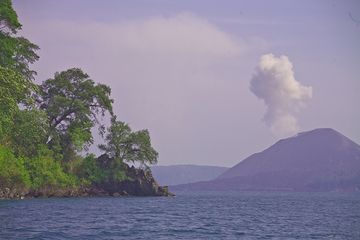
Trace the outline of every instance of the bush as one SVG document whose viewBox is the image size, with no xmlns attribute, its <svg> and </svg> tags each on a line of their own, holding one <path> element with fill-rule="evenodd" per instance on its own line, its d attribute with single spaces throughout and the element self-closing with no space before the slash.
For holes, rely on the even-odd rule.
<svg viewBox="0 0 360 240">
<path fill-rule="evenodd" d="M 45 112 L 40 110 L 23 110 L 17 112 L 14 116 L 14 122 L 11 131 L 10 137 L 12 148 L 17 156 L 22 155 L 28 157 L 33 157 L 39 154 L 39 151 L 46 142 L 49 134 L 47 117 Z"/>
<path fill-rule="evenodd" d="M 13 187 L 23 189 L 28 188 L 31 184 L 28 172 L 27 171 L 24 166 L 24 158 L 16 158 L 10 149 L 0 145 L 0 188 L 6 188 L 4 187 L 15 188 Z"/>
<path fill-rule="evenodd" d="M 34 158 L 30 159 L 26 162 L 26 166 L 29 172 L 30 177 L 32 184 L 32 188 L 36 189 L 53 188 L 58 188 L 75 187 L 77 184 L 77 178 L 73 175 L 65 173 L 61 167 L 60 163 L 47 156 L 41 156 Z"/>
<path fill-rule="evenodd" d="M 101 167 L 94 154 L 88 154 L 83 160 L 81 170 L 79 174 L 80 174 L 81 178 L 82 178 L 90 183 L 102 183 L 106 181 L 107 181 L 109 175 L 109 171 Z"/>
</svg>

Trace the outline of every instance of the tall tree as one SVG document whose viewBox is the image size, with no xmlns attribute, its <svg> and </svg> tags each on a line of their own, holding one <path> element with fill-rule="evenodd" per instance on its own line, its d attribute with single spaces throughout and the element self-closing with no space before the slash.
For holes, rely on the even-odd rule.
<svg viewBox="0 0 360 240">
<path fill-rule="evenodd" d="M 37 73 L 34 71 L 29 69 L 29 64 L 33 63 L 39 59 L 39 56 L 35 52 L 40 48 L 23 37 L 16 35 L 22 26 L 19 21 L 16 13 L 12 6 L 11 0 L 0 0 L 0 66 L 2 66 L 16 71 L 25 76 L 28 81 L 33 80 L 34 76 Z"/>
<path fill-rule="evenodd" d="M 40 87 L 40 108 L 46 111 L 49 121 L 51 136 L 50 145 L 55 146 L 57 141 L 61 144 L 62 151 L 64 155 L 64 160 L 70 160 L 75 152 L 87 147 L 94 141 L 91 133 L 91 128 L 98 124 L 100 132 L 105 129 L 98 119 L 99 116 L 104 116 L 107 111 L 112 115 L 112 105 L 113 101 L 110 97 L 111 89 L 107 86 L 103 84 L 96 84 L 90 79 L 88 75 L 78 68 L 74 68 L 55 74 L 55 78 L 46 80 Z"/>
</svg>

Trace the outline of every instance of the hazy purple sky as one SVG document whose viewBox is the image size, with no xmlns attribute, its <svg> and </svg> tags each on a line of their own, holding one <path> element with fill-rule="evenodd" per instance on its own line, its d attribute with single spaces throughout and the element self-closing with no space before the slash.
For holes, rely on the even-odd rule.
<svg viewBox="0 0 360 240">
<path fill-rule="evenodd" d="M 128 122 L 133 129 L 149 128 L 154 146 L 160 153 L 159 164 L 164 165 L 184 163 L 231 166 L 249 155 L 273 144 L 281 135 L 274 134 L 279 127 L 290 123 L 289 131 L 305 131 L 320 127 L 332 127 L 360 144 L 360 1 L 212 1 L 206 0 L 169 1 L 139 1 L 39 0 L 25 1 L 17 0 L 13 3 L 23 25 L 22 34 L 40 46 L 40 60 L 33 67 L 38 73 L 38 83 L 53 76 L 54 72 L 73 67 L 80 67 L 96 81 L 111 85 L 115 102 L 115 111 L 119 119 Z M 259 62 L 262 55 L 271 53 L 265 62 Z M 251 80 L 267 86 L 257 85 L 250 90 Z M 281 54 L 288 58 L 280 58 Z"/>
</svg>

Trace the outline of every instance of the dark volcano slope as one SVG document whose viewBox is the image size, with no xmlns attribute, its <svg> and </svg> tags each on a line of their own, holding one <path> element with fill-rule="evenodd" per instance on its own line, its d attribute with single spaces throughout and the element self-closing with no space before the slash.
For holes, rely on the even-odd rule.
<svg viewBox="0 0 360 240">
<path fill-rule="evenodd" d="M 356 191 L 360 189 L 360 146 L 335 130 L 327 128 L 323 128 L 301 133 L 296 136 L 281 140 L 262 152 L 254 154 L 245 159 L 219 176 L 216 180 L 211 181 L 180 185 L 171 188 L 175 190 L 277 190 L 322 191 Z"/>
</svg>

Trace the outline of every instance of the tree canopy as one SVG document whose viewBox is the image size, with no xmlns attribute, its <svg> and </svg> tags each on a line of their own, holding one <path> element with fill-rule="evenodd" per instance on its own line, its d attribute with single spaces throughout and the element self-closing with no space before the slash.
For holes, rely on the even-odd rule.
<svg viewBox="0 0 360 240">
<path fill-rule="evenodd" d="M 24 76 L 27 80 L 32 80 L 36 74 L 36 72 L 30 69 L 29 65 L 33 63 L 39 59 L 39 56 L 35 52 L 40 48 L 25 38 L 21 36 L 16 36 L 16 35 L 22 26 L 18 20 L 17 14 L 13 8 L 10 0 L 1 0 L 0 5 L 0 66 L 8 68 L 16 71 Z"/>
<path fill-rule="evenodd" d="M 112 115 L 112 105 L 113 101 L 110 97 L 111 89 L 107 86 L 103 84 L 96 84 L 88 75 L 78 68 L 73 68 L 56 74 L 53 79 L 46 80 L 40 87 L 40 95 L 38 101 L 40 104 L 40 109 L 43 109 L 47 114 L 49 119 L 50 135 L 51 141 L 55 141 L 59 137 L 63 146 L 64 154 L 70 154 L 75 150 L 81 150 L 93 142 L 93 138 L 91 130 L 98 123 L 100 131 L 103 131 L 103 126 L 97 117 L 104 116 L 107 111 Z M 65 159 L 69 157 L 65 156 Z"/>
<path fill-rule="evenodd" d="M 5 68 L 0 65 L 0 144 L 2 138 L 4 138 L 9 131 L 13 122 L 13 118 L 19 110 L 18 103 L 28 103 L 31 91 L 36 89 L 36 86 L 31 82 L 27 80 L 20 74 L 10 69 Z"/>
<path fill-rule="evenodd" d="M 113 119 L 111 126 L 107 130 L 108 132 L 105 138 L 106 144 L 99 145 L 99 148 L 105 152 L 111 157 L 117 160 L 121 160 L 122 162 L 139 163 L 146 166 L 148 164 L 153 164 L 157 162 L 158 154 L 155 149 L 151 146 L 151 142 L 150 137 L 148 130 L 143 130 L 132 132 L 130 127 L 126 123 Z"/>
</svg>

